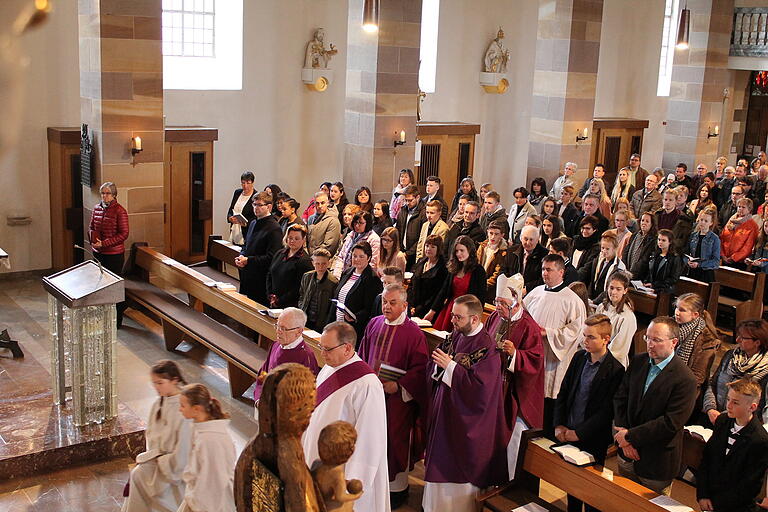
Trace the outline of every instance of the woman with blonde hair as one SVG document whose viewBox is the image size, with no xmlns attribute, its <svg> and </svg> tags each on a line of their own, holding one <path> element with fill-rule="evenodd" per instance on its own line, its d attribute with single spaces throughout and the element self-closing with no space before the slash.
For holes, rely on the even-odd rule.
<svg viewBox="0 0 768 512">
<path fill-rule="evenodd" d="M 590 183 L 589 193 L 599 196 L 600 198 L 599 208 L 602 215 L 607 218 L 610 218 L 612 211 L 612 203 L 606 191 L 605 184 L 601 178 L 593 178 Z"/>
<path fill-rule="evenodd" d="M 699 391 L 697 398 L 702 396 L 704 387 L 710 372 L 720 342 L 714 322 L 710 314 L 705 308 L 705 302 L 700 296 L 694 293 L 684 293 L 677 298 L 674 318 L 680 328 L 680 333 L 675 351 L 676 355 L 682 359 L 691 370 L 696 378 Z"/>
<path fill-rule="evenodd" d="M 627 227 L 632 233 L 636 232 L 638 228 L 637 219 L 635 216 L 629 200 L 623 197 L 616 200 L 613 205 L 613 215 L 622 210 L 627 216 Z M 610 227 L 615 227 L 615 224 L 613 220 L 613 216 L 610 216 Z"/>
<path fill-rule="evenodd" d="M 617 200 L 622 199 L 630 200 L 635 190 L 635 186 L 631 184 L 631 180 L 629 178 L 629 174 L 628 169 L 624 168 L 619 171 L 610 196 L 611 201 L 616 204 Z"/>
</svg>

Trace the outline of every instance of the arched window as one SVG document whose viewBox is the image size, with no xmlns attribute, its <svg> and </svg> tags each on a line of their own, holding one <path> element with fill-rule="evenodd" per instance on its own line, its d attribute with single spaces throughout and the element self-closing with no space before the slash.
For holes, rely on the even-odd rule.
<svg viewBox="0 0 768 512">
<path fill-rule="evenodd" d="M 430 93 L 435 93 L 437 48 L 438 40 L 439 10 L 439 6 L 440 0 L 423 0 L 422 5 L 421 33 L 420 46 L 420 63 L 418 80 L 420 89 L 425 92 Z"/>
<path fill-rule="evenodd" d="M 670 93 L 675 45 L 677 34 L 677 28 L 679 17 L 679 0 L 666 0 L 662 36 L 659 72 L 657 90 L 657 96 L 669 96 Z"/>
</svg>

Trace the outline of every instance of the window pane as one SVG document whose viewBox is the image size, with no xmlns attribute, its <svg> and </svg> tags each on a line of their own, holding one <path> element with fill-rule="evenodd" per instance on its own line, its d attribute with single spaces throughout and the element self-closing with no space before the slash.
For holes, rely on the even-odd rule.
<svg viewBox="0 0 768 512">
<path fill-rule="evenodd" d="M 205 16 L 204 23 L 204 27 L 207 29 L 213 29 L 213 25 L 214 17 L 209 15 Z"/>
<path fill-rule="evenodd" d="M 205 12 L 212 13 L 214 12 L 214 1 L 212 0 L 205 0 Z"/>
<path fill-rule="evenodd" d="M 190 11 L 190 12 L 194 10 L 194 0 L 184 0 L 184 10 L 186 11 Z"/>
</svg>

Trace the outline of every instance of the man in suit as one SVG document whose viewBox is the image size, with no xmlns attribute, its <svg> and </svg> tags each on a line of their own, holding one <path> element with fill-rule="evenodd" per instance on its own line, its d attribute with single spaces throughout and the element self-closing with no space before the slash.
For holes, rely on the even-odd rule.
<svg viewBox="0 0 768 512">
<path fill-rule="evenodd" d="M 418 189 L 415 185 L 410 185 L 403 191 L 404 202 L 398 213 L 396 224 L 401 241 L 401 250 L 405 253 L 407 261 L 406 268 L 410 269 L 415 261 L 417 245 L 422 225 L 426 219 L 424 205 L 420 200 Z"/>
<path fill-rule="evenodd" d="M 448 231 L 445 237 L 443 247 L 445 259 L 449 260 L 453 250 L 453 246 L 458 237 L 464 235 L 468 236 L 475 242 L 476 246 L 481 242 L 486 239 L 487 233 L 481 228 L 479 223 L 480 207 L 478 203 L 474 201 L 470 201 L 465 205 L 463 214 L 464 218 L 462 222 L 453 224 Z"/>
<path fill-rule="evenodd" d="M 544 284 L 541 276 L 542 264 L 542 260 L 549 252 L 539 243 L 540 237 L 539 230 L 534 226 L 527 225 L 523 227 L 520 233 L 520 244 L 513 250 L 507 252 L 515 257 L 508 257 L 504 273 L 510 275 L 517 273 L 510 263 L 515 260 L 518 265 L 519 271 L 523 276 L 525 284 L 526 291 L 530 291 L 539 285 Z"/>
<path fill-rule="evenodd" d="M 440 216 L 443 221 L 447 221 L 448 215 L 448 206 L 441 193 L 440 194 L 441 180 L 438 176 L 430 176 L 427 178 L 426 189 L 426 196 L 420 200 L 426 207 L 430 201 L 437 201 L 441 203 Z"/>
<path fill-rule="evenodd" d="M 583 331 L 583 343 L 584 349 L 577 352 L 572 359 L 560 388 L 554 410 L 555 438 L 562 443 L 570 443 L 593 455 L 597 464 L 604 465 L 607 448 L 612 443 L 611 427 L 613 416 L 613 397 L 621 382 L 624 372 L 623 366 L 610 352 L 607 347 L 611 340 L 612 330 L 611 321 L 606 315 L 596 314 L 586 319 Z M 568 512 L 582 512 L 582 502 L 569 494 L 568 499 Z M 597 511 L 593 506 L 586 505 L 586 512 Z"/>
<path fill-rule="evenodd" d="M 661 494 L 669 495 L 672 481 L 679 471 L 682 458 L 682 429 L 694 408 L 697 392 L 696 378 L 683 360 L 675 355 L 675 348 L 679 339 L 679 326 L 672 317 L 661 316 L 653 319 L 646 332 L 647 354 L 638 354 L 631 361 L 614 399 L 615 415 L 615 433 L 614 438 L 620 449 L 618 459 L 619 473 Z"/>
<path fill-rule="evenodd" d="M 768 465 L 768 434 L 763 427 L 758 415 L 754 414 L 760 401 L 761 386 L 749 379 L 739 379 L 728 384 L 727 412 L 720 414 L 715 422 L 712 435 L 704 449 L 701 463 L 697 472 L 697 500 L 702 511 L 736 512 L 757 510 L 755 499 L 761 491 L 763 476 Z M 768 497 L 761 504 L 762 508 L 768 506 Z"/>
<path fill-rule="evenodd" d="M 271 213 L 273 200 L 271 195 L 267 192 L 260 192 L 253 195 L 252 202 L 256 219 L 249 224 L 244 245 L 239 256 L 235 257 L 235 264 L 240 270 L 240 293 L 245 295 L 262 305 L 268 305 L 266 286 L 267 273 L 275 253 L 282 248 L 282 231 L 276 219 Z"/>
</svg>

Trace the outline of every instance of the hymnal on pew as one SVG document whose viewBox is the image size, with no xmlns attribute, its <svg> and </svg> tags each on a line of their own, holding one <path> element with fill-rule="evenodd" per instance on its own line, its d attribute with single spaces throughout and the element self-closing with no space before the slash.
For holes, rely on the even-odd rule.
<svg viewBox="0 0 768 512">
<path fill-rule="evenodd" d="M 580 467 L 590 465 L 596 463 L 593 455 L 574 446 L 569 444 L 564 444 L 562 445 L 553 445 L 551 448 L 554 452 L 561 456 L 565 461 Z"/>
<path fill-rule="evenodd" d="M 432 323 L 429 321 L 421 318 L 415 317 L 411 317 L 411 319 L 417 326 L 422 327 L 432 327 Z"/>
</svg>

